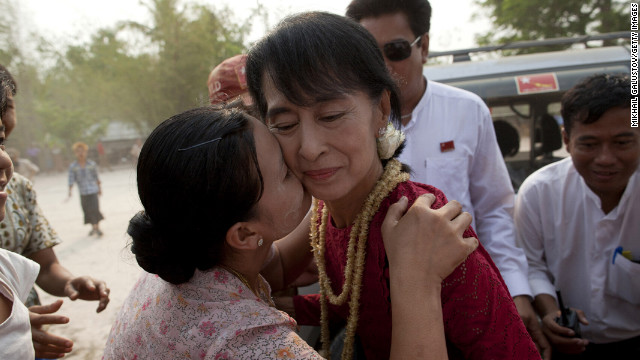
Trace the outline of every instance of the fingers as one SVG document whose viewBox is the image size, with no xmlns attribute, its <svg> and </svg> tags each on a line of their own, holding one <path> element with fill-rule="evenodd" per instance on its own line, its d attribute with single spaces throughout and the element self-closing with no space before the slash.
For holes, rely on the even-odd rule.
<svg viewBox="0 0 640 360">
<path fill-rule="evenodd" d="M 587 325 L 589 324 L 589 322 L 585 315 L 583 311 L 578 309 L 574 309 L 577 315 L 578 319 L 582 324 Z"/>
<path fill-rule="evenodd" d="M 95 310 L 99 313 L 104 310 L 107 306 L 110 300 L 109 298 L 110 290 L 103 281 L 98 284 L 99 302 L 99 304 L 97 310 Z"/>
<path fill-rule="evenodd" d="M 39 328 L 43 325 L 58 324 L 65 324 L 69 322 L 69 318 L 65 316 L 59 315 L 42 315 L 35 313 L 30 313 L 30 320 L 31 326 Z"/>
<path fill-rule="evenodd" d="M 382 229 L 395 226 L 398 222 L 407 209 L 408 204 L 408 200 L 406 196 L 402 196 L 398 201 L 390 206 L 386 216 L 383 222 Z"/>
<path fill-rule="evenodd" d="M 63 357 L 67 353 L 71 352 L 73 347 L 73 343 L 71 340 L 48 333 L 48 332 L 36 329 L 32 329 L 32 338 L 36 355 L 35 357 L 51 359 Z"/>
<path fill-rule="evenodd" d="M 38 314 L 50 314 L 55 312 L 59 310 L 63 303 L 63 299 L 59 299 L 50 304 L 44 305 L 34 305 L 28 308 L 30 312 L 32 312 Z"/>
</svg>

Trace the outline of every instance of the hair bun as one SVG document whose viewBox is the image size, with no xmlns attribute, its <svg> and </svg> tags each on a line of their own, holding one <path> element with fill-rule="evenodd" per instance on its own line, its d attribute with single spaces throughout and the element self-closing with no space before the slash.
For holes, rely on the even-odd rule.
<svg viewBox="0 0 640 360">
<path fill-rule="evenodd" d="M 147 272 L 159 275 L 162 279 L 173 284 L 180 284 L 189 280 L 193 275 L 196 268 L 195 263 L 183 257 L 184 249 L 177 248 L 170 245 L 175 244 L 179 246 L 179 242 L 172 240 L 173 236 L 164 229 L 160 229 L 144 211 L 140 211 L 130 220 L 127 232 L 132 238 L 131 251 L 136 257 L 138 264 Z"/>
</svg>

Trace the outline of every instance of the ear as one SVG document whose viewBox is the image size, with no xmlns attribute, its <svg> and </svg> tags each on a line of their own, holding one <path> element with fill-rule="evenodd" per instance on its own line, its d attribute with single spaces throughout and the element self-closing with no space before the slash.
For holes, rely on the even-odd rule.
<svg viewBox="0 0 640 360">
<path fill-rule="evenodd" d="M 571 153 L 570 138 L 568 134 L 566 132 L 564 128 L 562 130 L 563 143 L 564 142 L 567 152 Z"/>
<path fill-rule="evenodd" d="M 236 223 L 228 229 L 225 240 L 228 245 L 237 250 L 255 250 L 258 246 L 258 242 L 262 236 L 256 231 L 256 227 L 250 222 L 239 222 Z"/>
<path fill-rule="evenodd" d="M 381 127 L 386 127 L 387 123 L 388 123 L 391 110 L 390 99 L 390 90 L 384 90 L 381 96 L 380 101 L 377 107 L 378 111 L 375 121 L 376 129 L 383 128 Z"/>
<path fill-rule="evenodd" d="M 422 38 L 421 45 L 422 57 L 422 61 L 423 65 L 427 63 L 429 51 L 429 42 L 430 38 L 428 33 L 425 33 Z"/>
</svg>

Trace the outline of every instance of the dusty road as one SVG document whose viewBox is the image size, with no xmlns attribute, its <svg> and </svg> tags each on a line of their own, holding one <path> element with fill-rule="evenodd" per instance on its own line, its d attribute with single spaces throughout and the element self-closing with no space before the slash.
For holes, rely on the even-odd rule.
<svg viewBox="0 0 640 360">
<path fill-rule="evenodd" d="M 111 290 L 111 300 L 106 310 L 99 314 L 96 313 L 97 302 L 75 301 L 65 300 L 60 312 L 70 317 L 70 324 L 51 326 L 50 331 L 74 340 L 74 351 L 64 358 L 69 359 L 100 359 L 104 345 L 112 324 L 121 305 L 141 271 L 127 247 L 128 238 L 126 228 L 129 220 L 141 207 L 137 193 L 135 172 L 132 166 L 126 166 L 110 172 L 100 172 L 103 192 L 100 205 L 105 219 L 100 225 L 105 235 L 101 238 L 89 237 L 90 225 L 83 225 L 83 218 L 76 186 L 70 200 L 65 202 L 67 194 L 67 175 L 62 173 L 54 175 L 35 175 L 35 185 L 39 203 L 50 222 L 64 242 L 54 248 L 60 262 L 75 275 L 89 275 L 105 281 Z M 53 302 L 56 298 L 38 290 L 43 304 Z"/>
</svg>

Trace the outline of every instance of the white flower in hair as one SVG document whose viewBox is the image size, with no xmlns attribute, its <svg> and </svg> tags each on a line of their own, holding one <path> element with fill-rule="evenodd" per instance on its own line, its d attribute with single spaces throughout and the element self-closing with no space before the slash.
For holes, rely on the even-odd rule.
<svg viewBox="0 0 640 360">
<path fill-rule="evenodd" d="M 385 160 L 391 158 L 395 152 L 405 139 L 404 133 L 400 130 L 396 129 L 392 123 L 388 121 L 386 128 L 380 130 L 380 136 L 377 140 L 377 148 L 378 154 L 380 159 Z"/>
</svg>

